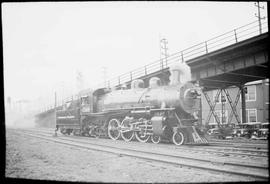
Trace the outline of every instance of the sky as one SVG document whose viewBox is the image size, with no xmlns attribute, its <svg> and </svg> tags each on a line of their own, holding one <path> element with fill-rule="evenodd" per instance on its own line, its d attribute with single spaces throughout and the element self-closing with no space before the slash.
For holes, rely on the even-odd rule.
<svg viewBox="0 0 270 184">
<path fill-rule="evenodd" d="M 82 89 L 91 88 L 104 81 L 104 75 L 102 71 L 106 68 L 106 77 L 109 79 L 160 59 L 160 39 L 165 37 L 168 41 L 168 53 L 174 53 L 211 38 L 232 30 L 237 27 L 247 24 L 256 20 L 255 14 L 257 10 L 253 2 L 202 2 L 198 1 L 190 2 L 173 1 L 155 2 L 122 2 L 35 2 L 13 3 L 2 3 L 3 62 L 4 66 L 4 91 L 5 99 L 9 96 L 13 101 L 20 100 L 36 101 L 41 106 L 53 104 L 55 91 L 60 99 L 77 91 L 76 80 L 78 72 L 82 74 L 83 84 Z M 266 16 L 267 6 L 265 2 L 260 4 L 265 6 L 262 12 L 262 16 Z"/>
</svg>

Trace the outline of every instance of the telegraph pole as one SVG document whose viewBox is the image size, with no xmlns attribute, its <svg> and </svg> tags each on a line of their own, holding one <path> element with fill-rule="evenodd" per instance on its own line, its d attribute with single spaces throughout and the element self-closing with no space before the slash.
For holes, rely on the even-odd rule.
<svg viewBox="0 0 270 184">
<path fill-rule="evenodd" d="M 104 82 L 104 86 L 106 89 L 107 82 L 106 84 L 107 74 L 107 67 L 102 67 L 103 76 Z"/>
<path fill-rule="evenodd" d="M 77 70 L 77 74 L 76 78 L 77 88 L 78 92 L 82 90 L 84 86 L 84 81 L 82 72 L 81 72 Z"/>
<path fill-rule="evenodd" d="M 7 107 L 10 112 L 12 108 L 11 106 L 12 102 L 11 104 L 11 97 L 9 97 L 11 96 L 7 97 L 7 106 L 9 107 Z"/>
<path fill-rule="evenodd" d="M 57 95 L 56 90 L 54 94 L 55 99 L 54 110 L 54 115 L 55 119 L 54 124 L 55 122 L 55 127 L 56 127 L 54 136 L 57 136 L 58 127 L 57 122 Z"/>
<path fill-rule="evenodd" d="M 55 100 L 54 106 L 55 114 L 55 123 L 54 121 L 56 127 L 57 122 L 57 95 L 56 90 L 54 94 Z"/>
<path fill-rule="evenodd" d="M 260 6 L 259 1 L 256 3 L 257 2 L 254 3 L 255 5 L 258 9 L 258 16 L 256 12 L 255 14 L 255 18 L 256 16 L 258 18 L 259 26 L 259 33 L 262 34 L 262 30 L 261 19 L 264 19 L 266 17 L 261 18 L 260 9 L 264 9 L 264 6 Z"/>
</svg>

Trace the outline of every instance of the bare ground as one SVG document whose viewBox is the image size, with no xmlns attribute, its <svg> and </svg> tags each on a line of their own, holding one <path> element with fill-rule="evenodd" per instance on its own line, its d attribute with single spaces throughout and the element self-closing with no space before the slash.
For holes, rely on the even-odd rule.
<svg viewBox="0 0 270 184">
<path fill-rule="evenodd" d="M 249 181 L 249 179 L 243 177 L 207 171 L 185 167 L 175 166 L 172 165 L 148 161 L 141 159 L 106 153 L 95 151 L 91 151 L 73 147 L 50 142 L 45 140 L 38 139 L 31 137 L 21 135 L 12 130 L 6 129 L 6 165 L 5 176 L 9 178 L 19 178 L 41 180 L 72 181 L 91 182 L 141 182 L 145 183 L 162 182 L 175 182 L 179 183 L 196 182 L 216 182 Z"/>
</svg>

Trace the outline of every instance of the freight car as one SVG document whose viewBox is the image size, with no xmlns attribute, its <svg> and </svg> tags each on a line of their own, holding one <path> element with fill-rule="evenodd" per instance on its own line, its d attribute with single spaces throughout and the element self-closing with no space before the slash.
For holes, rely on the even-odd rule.
<svg viewBox="0 0 270 184">
<path fill-rule="evenodd" d="M 83 95 L 79 95 L 79 99 L 68 101 L 63 107 L 63 109 L 56 112 L 56 127 L 64 134 L 69 134 L 89 136 L 108 137 L 114 140 L 121 138 L 126 141 L 130 141 L 136 138 L 139 142 L 146 142 L 150 140 L 154 143 L 158 143 L 162 140 L 168 140 L 177 145 L 188 144 L 206 144 L 208 143 L 203 134 L 196 126 L 197 119 L 195 114 L 199 111 L 200 95 L 198 88 L 189 82 L 180 82 L 185 73 L 180 66 L 174 66 L 170 68 L 170 85 L 161 85 L 160 78 L 154 77 L 149 80 L 149 87 L 145 88 L 143 80 L 136 80 L 132 81 L 130 89 L 125 89 L 113 90 L 106 88 L 101 88 Z"/>
</svg>

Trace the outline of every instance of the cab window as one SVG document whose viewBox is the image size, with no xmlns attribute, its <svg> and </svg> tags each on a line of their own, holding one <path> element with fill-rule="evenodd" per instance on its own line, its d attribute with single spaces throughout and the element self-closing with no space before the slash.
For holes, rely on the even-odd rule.
<svg viewBox="0 0 270 184">
<path fill-rule="evenodd" d="M 85 105 L 89 104 L 89 98 L 87 97 L 83 97 L 81 100 L 81 105 Z"/>
</svg>

